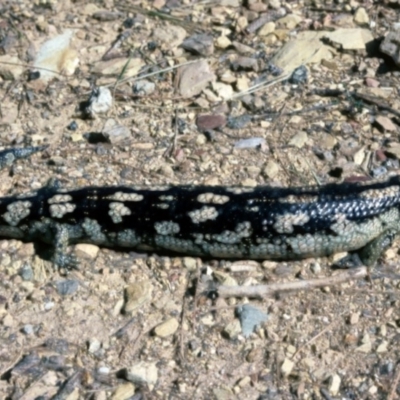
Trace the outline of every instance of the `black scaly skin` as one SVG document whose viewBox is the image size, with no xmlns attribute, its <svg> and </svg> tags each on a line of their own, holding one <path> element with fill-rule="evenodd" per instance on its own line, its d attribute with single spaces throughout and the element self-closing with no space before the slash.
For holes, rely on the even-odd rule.
<svg viewBox="0 0 400 400">
<path fill-rule="evenodd" d="M 49 185 L 31 194 L 0 198 L 0 237 L 15 238 L 25 241 L 44 241 L 54 246 L 54 261 L 57 266 L 67 268 L 75 265 L 75 259 L 66 252 L 69 243 L 93 243 L 101 246 L 124 248 L 143 251 L 172 252 L 182 255 L 216 258 L 291 260 L 331 255 L 337 252 L 358 250 L 363 264 L 373 265 L 383 250 L 389 246 L 400 229 L 400 177 L 396 176 L 384 182 L 330 184 L 319 187 L 275 188 L 264 186 L 249 188 L 214 186 L 126 187 L 90 187 L 75 189 L 60 188 L 56 185 Z"/>
<path fill-rule="evenodd" d="M 22 148 L 16 148 L 8 149 L 0 151 L 0 169 L 2 169 L 13 164 L 16 160 L 26 158 L 35 153 L 45 150 L 49 146 L 45 145 L 41 146 Z"/>
</svg>

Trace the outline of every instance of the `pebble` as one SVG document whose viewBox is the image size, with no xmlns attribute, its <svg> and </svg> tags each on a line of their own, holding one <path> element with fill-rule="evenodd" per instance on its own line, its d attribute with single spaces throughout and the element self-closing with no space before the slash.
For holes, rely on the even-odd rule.
<svg viewBox="0 0 400 400">
<path fill-rule="evenodd" d="M 202 131 L 221 128 L 226 124 L 226 117 L 223 115 L 219 115 L 205 114 L 203 115 L 199 115 L 196 120 L 196 124 L 199 130 Z"/>
<path fill-rule="evenodd" d="M 227 37 L 223 35 L 221 36 L 219 36 L 215 41 L 215 47 L 222 49 L 226 49 L 228 47 L 232 45 L 232 44 L 231 40 Z"/>
<path fill-rule="evenodd" d="M 101 343 L 98 339 L 94 338 L 92 339 L 90 339 L 88 345 L 88 351 L 93 354 L 98 352 L 101 348 Z"/>
<path fill-rule="evenodd" d="M 233 93 L 233 89 L 232 86 L 221 82 L 214 82 L 212 85 L 214 91 L 218 96 L 221 99 L 226 100 L 232 97 Z"/>
<path fill-rule="evenodd" d="M 264 25 L 261 28 L 258 32 L 258 35 L 261 36 L 266 36 L 274 32 L 276 26 L 275 22 L 269 21 L 271 22 L 268 22 Z"/>
<path fill-rule="evenodd" d="M 63 296 L 71 295 L 75 293 L 78 289 L 79 288 L 79 284 L 77 280 L 75 280 L 69 279 L 71 280 L 67 280 L 56 282 L 56 289 L 58 293 L 59 294 Z"/>
<path fill-rule="evenodd" d="M 171 318 L 154 328 L 154 333 L 156 336 L 164 338 L 174 334 L 177 330 L 179 326 L 179 321 L 175 318 Z"/>
<path fill-rule="evenodd" d="M 354 21 L 357 25 L 364 26 L 369 25 L 370 21 L 368 14 L 365 8 L 363 7 L 359 7 L 355 12 L 353 17 Z"/>
<path fill-rule="evenodd" d="M 284 376 L 289 376 L 292 371 L 294 367 L 294 362 L 287 358 L 286 357 L 282 364 L 281 369 L 281 371 Z"/>
<path fill-rule="evenodd" d="M 335 374 L 330 377 L 329 388 L 329 393 L 335 396 L 339 393 L 339 391 L 341 383 L 341 379 L 339 375 L 337 374 Z"/>
<path fill-rule="evenodd" d="M 28 335 L 32 335 L 34 333 L 34 329 L 33 325 L 29 324 L 25 324 L 27 325 L 24 325 L 22 329 L 23 333 L 27 334 Z"/>
<path fill-rule="evenodd" d="M 143 96 L 152 94 L 155 90 L 155 83 L 148 80 L 137 80 L 132 86 L 132 90 L 134 94 Z"/>
<path fill-rule="evenodd" d="M 107 87 L 98 87 L 93 90 L 87 103 L 84 112 L 89 116 L 93 118 L 98 114 L 104 113 L 108 111 L 112 106 L 113 100 L 111 92 Z"/>
<path fill-rule="evenodd" d="M 131 366 L 130 368 L 125 370 L 126 379 L 130 381 L 135 384 L 141 385 L 148 384 L 150 391 L 157 382 L 158 378 L 158 369 L 155 362 L 147 362 L 141 361 Z"/>
<path fill-rule="evenodd" d="M 268 314 L 249 304 L 245 304 L 245 305 L 237 307 L 236 311 L 239 317 L 241 325 L 242 334 L 246 337 L 250 336 L 259 325 L 268 320 Z"/>
<path fill-rule="evenodd" d="M 75 252 L 76 254 L 79 258 L 94 259 L 97 257 L 99 250 L 100 250 L 98 246 L 90 244 L 80 243 L 75 246 Z"/>
<path fill-rule="evenodd" d="M 115 390 L 111 398 L 111 400 L 126 400 L 134 398 L 135 390 L 135 386 L 131 383 L 127 382 L 129 383 L 124 383 L 118 386 Z"/>
<path fill-rule="evenodd" d="M 307 143 L 308 137 L 307 133 L 304 131 L 300 131 L 291 138 L 289 142 L 289 145 L 294 146 L 298 148 L 301 148 Z"/>
<path fill-rule="evenodd" d="M 205 89 L 208 84 L 215 79 L 215 76 L 206 60 L 199 60 L 197 62 L 182 66 L 178 69 L 177 78 L 177 84 L 178 90 L 181 96 L 185 98 L 190 98 L 199 94 Z"/>
<path fill-rule="evenodd" d="M 375 118 L 375 120 L 376 124 L 384 130 L 387 131 L 391 132 L 393 131 L 397 131 L 397 125 L 394 124 L 390 118 L 382 115 L 381 115 Z"/>
<path fill-rule="evenodd" d="M 241 325 L 239 320 L 236 319 L 224 327 L 224 332 L 231 340 L 237 338 L 237 337 L 242 331 Z"/>
<path fill-rule="evenodd" d="M 294 70 L 290 78 L 289 77 L 289 82 L 293 84 L 302 84 L 306 82 L 307 82 L 308 76 L 308 72 L 307 68 L 303 65 L 301 65 Z"/>
<path fill-rule="evenodd" d="M 214 49 L 213 36 L 206 34 L 196 34 L 184 40 L 181 46 L 186 50 L 192 53 L 197 54 L 203 56 L 209 56 L 214 53 Z"/>
<path fill-rule="evenodd" d="M 151 284 L 148 280 L 142 280 L 144 281 L 137 282 L 130 285 L 125 289 L 126 301 L 124 308 L 125 313 L 132 313 L 142 307 L 151 300 L 152 296 L 151 297 L 153 288 Z"/>
</svg>

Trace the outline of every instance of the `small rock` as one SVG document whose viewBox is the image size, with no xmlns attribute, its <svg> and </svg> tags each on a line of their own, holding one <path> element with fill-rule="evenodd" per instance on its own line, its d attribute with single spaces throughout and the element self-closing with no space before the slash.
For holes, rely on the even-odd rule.
<svg viewBox="0 0 400 400">
<path fill-rule="evenodd" d="M 99 247 L 95 245 L 90 244 L 80 243 L 75 246 L 75 252 L 79 258 L 94 259 L 97 257 L 99 251 Z"/>
<path fill-rule="evenodd" d="M 248 304 L 244 305 L 236 308 L 236 312 L 238 313 L 241 324 L 242 334 L 246 337 L 250 336 L 259 325 L 268 320 L 268 314 L 260 310 L 255 307 Z"/>
<path fill-rule="evenodd" d="M 385 37 L 380 46 L 380 49 L 383 53 L 388 55 L 392 57 L 394 61 L 397 65 L 400 65 L 400 53 L 399 49 L 400 37 L 400 31 L 395 30 L 390 32 L 385 36 Z"/>
<path fill-rule="evenodd" d="M 134 94 L 142 96 L 152 94 L 155 90 L 155 83 L 148 80 L 144 80 L 135 81 L 132 87 L 132 90 Z"/>
<path fill-rule="evenodd" d="M 335 374 L 330 377 L 329 390 L 330 394 L 331 394 L 334 396 L 336 396 L 339 392 L 341 381 L 341 379 L 339 375 L 337 374 Z"/>
<path fill-rule="evenodd" d="M 105 21 L 114 21 L 124 16 L 124 14 L 120 12 L 116 11 L 101 10 L 92 14 L 92 17 L 97 20 L 100 21 L 104 22 Z"/>
<path fill-rule="evenodd" d="M 355 349 L 357 352 L 366 353 L 370 353 L 372 349 L 372 345 L 371 340 L 369 334 L 365 334 L 361 341 L 363 343 Z"/>
<path fill-rule="evenodd" d="M 199 115 L 196 120 L 196 124 L 199 130 L 202 131 L 212 130 L 216 129 L 221 128 L 226 125 L 226 117 L 223 115 L 219 115 L 205 114 L 203 115 Z"/>
<path fill-rule="evenodd" d="M 236 397 L 230 389 L 223 387 L 219 387 L 221 388 L 217 388 L 213 389 L 213 393 L 215 397 L 216 400 L 230 400 Z"/>
<path fill-rule="evenodd" d="M 65 75 L 70 76 L 74 74 L 75 70 L 79 63 L 78 52 L 74 49 L 70 48 L 70 42 L 74 35 L 74 30 L 68 29 L 63 33 L 43 43 L 37 53 L 35 60 L 32 67 L 40 72 L 40 80 L 47 82 L 51 79 L 56 77 L 60 80 L 60 76 Z"/>
<path fill-rule="evenodd" d="M 184 40 L 182 44 L 182 47 L 189 52 L 203 56 L 209 56 L 214 53 L 214 49 L 213 36 L 206 34 L 196 34 Z"/>
<path fill-rule="evenodd" d="M 360 7 L 355 11 L 353 20 L 357 25 L 362 26 L 369 25 L 370 20 L 367 12 L 365 8 L 364 7 Z"/>
<path fill-rule="evenodd" d="M 70 295 L 74 294 L 78 289 L 79 285 L 78 281 L 74 280 L 70 280 L 60 281 L 56 283 L 56 288 L 58 293 L 63 296 Z"/>
<path fill-rule="evenodd" d="M 179 327 L 179 323 L 176 318 L 171 318 L 154 328 L 154 332 L 156 336 L 164 338 L 168 336 L 173 335 Z"/>
<path fill-rule="evenodd" d="M 252 116 L 247 114 L 243 114 L 236 117 L 230 116 L 228 119 L 227 124 L 228 128 L 233 129 L 242 129 L 246 127 L 252 120 Z"/>
<path fill-rule="evenodd" d="M 232 45 L 232 44 L 231 40 L 227 37 L 223 35 L 221 36 L 219 36 L 215 41 L 215 45 L 216 47 L 221 49 L 225 49 L 230 46 Z"/>
<path fill-rule="evenodd" d="M 280 8 L 281 6 L 281 1 L 279 0 L 269 0 L 268 2 L 268 6 L 273 9 L 275 9 L 275 10 Z"/>
<path fill-rule="evenodd" d="M 221 82 L 215 82 L 212 84 L 214 92 L 218 95 L 218 97 L 224 100 L 226 100 L 233 96 L 233 90 L 232 86 Z"/>
<path fill-rule="evenodd" d="M 34 273 L 31 265 L 29 264 L 24 264 L 21 269 L 20 268 L 19 274 L 24 281 L 32 281 L 34 277 Z"/>
<path fill-rule="evenodd" d="M 284 376 L 289 376 L 292 371 L 294 366 L 294 362 L 287 358 L 285 358 L 284 362 L 283 362 L 281 367 L 281 371 Z"/>
<path fill-rule="evenodd" d="M 377 80 L 373 78 L 367 77 L 365 80 L 366 86 L 371 87 L 378 87 L 380 86 L 380 82 Z"/>
<path fill-rule="evenodd" d="M 265 139 L 260 137 L 255 137 L 253 138 L 249 138 L 240 140 L 235 143 L 234 147 L 237 149 L 255 148 L 261 146 L 265 143 Z"/>
<path fill-rule="evenodd" d="M 89 353 L 93 353 L 92 354 L 96 353 L 100 350 L 101 346 L 101 342 L 98 339 L 94 338 L 89 341 L 88 348 Z"/>
<path fill-rule="evenodd" d="M 116 120 L 111 118 L 106 121 L 102 133 L 109 143 L 113 144 L 117 144 L 123 141 L 131 138 L 131 132 L 129 128 L 125 126 L 118 124 Z"/>
<path fill-rule="evenodd" d="M 197 261 L 195 258 L 191 257 L 184 257 L 183 260 L 183 266 L 189 271 L 196 271 L 197 269 Z"/>
<path fill-rule="evenodd" d="M 236 87 L 239 92 L 243 92 L 248 90 L 250 85 L 249 86 L 249 81 L 247 77 L 248 76 L 242 76 L 238 78 L 236 82 Z"/>
<path fill-rule="evenodd" d="M 16 80 L 20 78 L 24 71 L 23 63 L 19 59 L 18 57 L 7 54 L 0 56 L 0 76 L 5 80 Z"/>
<path fill-rule="evenodd" d="M 126 379 L 130 381 L 135 384 L 142 385 L 148 385 L 150 389 L 157 383 L 158 377 L 158 369 L 155 362 L 153 363 L 143 361 L 135 364 L 125 371 Z"/>
<path fill-rule="evenodd" d="M 152 296 L 152 292 L 153 288 L 150 282 L 146 280 L 140 282 L 134 283 L 128 286 L 125 290 L 125 295 L 126 301 L 124 309 L 125 313 L 132 313 L 140 308 L 145 304 L 151 300 Z"/>
<path fill-rule="evenodd" d="M 95 118 L 97 114 L 104 113 L 108 111 L 111 107 L 113 101 L 111 92 L 108 88 L 104 87 L 96 87 L 92 92 L 88 100 L 79 104 L 79 110 L 83 115 L 84 117 Z"/>
<path fill-rule="evenodd" d="M 377 117 L 376 116 L 375 122 L 379 127 L 386 131 L 396 131 L 397 129 L 397 127 L 392 121 L 389 117 L 383 116 L 382 115 Z"/>
<path fill-rule="evenodd" d="M 224 332 L 229 338 L 230 339 L 235 339 L 240 334 L 242 330 L 241 325 L 239 320 L 236 319 L 230 323 L 224 328 Z"/>
<path fill-rule="evenodd" d="M 258 30 L 258 35 L 261 36 L 266 36 L 274 32 L 276 27 L 276 26 L 275 22 L 270 21 L 263 25 L 259 31 Z"/>
<path fill-rule="evenodd" d="M 103 76 L 119 76 L 121 73 L 121 71 L 124 71 L 123 77 L 126 78 L 136 76 L 144 65 L 144 61 L 140 58 L 136 57 L 131 58 L 127 57 L 117 58 L 97 62 L 93 67 L 92 70 L 93 73 Z"/>
<path fill-rule="evenodd" d="M 308 139 L 308 136 L 306 132 L 305 131 L 301 131 L 299 132 L 293 136 L 289 142 L 289 145 L 301 148 L 305 145 Z"/>
<path fill-rule="evenodd" d="M 278 164 L 272 160 L 271 159 L 263 169 L 263 173 L 266 177 L 270 179 L 274 179 L 279 173 L 280 172 L 280 168 Z"/>
<path fill-rule="evenodd" d="M 241 57 L 236 58 L 232 63 L 232 68 L 234 71 L 241 70 L 249 70 L 258 71 L 258 63 L 257 59 L 249 57 L 239 56 Z"/>
<path fill-rule="evenodd" d="M 388 351 L 388 342 L 386 341 L 382 341 L 378 346 L 376 350 L 377 353 L 383 353 Z"/>
<path fill-rule="evenodd" d="M 29 324 L 27 324 L 23 326 L 22 331 L 24 333 L 27 335 L 32 335 L 34 333 L 34 329 L 33 325 Z"/>
<path fill-rule="evenodd" d="M 153 40 L 161 44 L 161 48 L 164 50 L 170 50 L 175 48 L 181 45 L 187 34 L 184 28 L 176 25 L 168 24 L 168 26 L 164 26 L 158 27 L 154 30 L 153 35 Z"/>
<path fill-rule="evenodd" d="M 289 82 L 293 84 L 302 84 L 306 82 L 307 82 L 308 76 L 308 72 L 307 68 L 303 65 L 301 65 L 294 70 L 290 78 L 289 77 Z"/>
<path fill-rule="evenodd" d="M 291 30 L 295 28 L 303 19 L 301 16 L 294 14 L 289 14 L 277 20 L 276 23 L 277 25 L 285 28 Z"/>
<path fill-rule="evenodd" d="M 311 271 L 315 274 L 319 274 L 321 271 L 321 267 L 319 263 L 315 262 L 313 262 L 310 267 Z"/>
<path fill-rule="evenodd" d="M 179 68 L 177 73 L 176 82 L 180 95 L 185 98 L 189 98 L 199 94 L 209 83 L 215 79 L 215 75 L 211 70 L 206 60 L 200 60 L 189 65 L 185 65 Z"/>
<path fill-rule="evenodd" d="M 127 382 L 129 383 L 124 383 L 119 385 L 115 390 L 112 396 L 111 395 L 111 400 L 127 400 L 133 398 L 135 393 L 135 386 L 131 383 Z"/>
</svg>

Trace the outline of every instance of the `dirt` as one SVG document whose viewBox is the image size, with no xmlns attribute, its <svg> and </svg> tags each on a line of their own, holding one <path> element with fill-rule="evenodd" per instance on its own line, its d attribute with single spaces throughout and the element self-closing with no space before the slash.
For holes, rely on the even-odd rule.
<svg viewBox="0 0 400 400">
<path fill-rule="evenodd" d="M 0 143 L 3 148 L 48 144 L 48 149 L 1 171 L 0 190 L 1 196 L 21 194 L 45 186 L 50 178 L 57 178 L 63 187 L 118 185 L 198 184 L 294 186 L 338 182 L 357 177 L 384 178 L 399 172 L 399 69 L 394 58 L 380 51 L 380 44 L 399 17 L 399 2 L 346 1 L 342 2 L 246 1 L 197 2 L 156 0 L 130 2 L 4 2 L 0 7 Z M 320 399 L 395 399 L 400 397 L 399 292 L 398 241 L 388 250 L 366 278 L 331 286 L 259 299 L 211 298 L 204 295 L 201 283 L 250 285 L 309 280 L 341 273 L 330 268 L 336 257 L 289 262 L 221 261 L 124 252 L 84 245 L 70 246 L 80 259 L 78 271 L 55 271 L 44 247 L 15 240 L 0 240 L 0 397 L 6 399 Z M 361 34 L 355 50 L 328 41 L 328 53 L 297 71 L 298 81 L 288 80 L 295 68 L 275 65 L 273 56 L 304 31 L 353 29 L 350 39 L 364 29 L 374 40 L 365 44 Z M 247 303 L 269 315 L 248 337 L 241 330 L 236 307 Z M 81 112 L 95 87 L 109 87 L 113 105 L 104 112 Z M 44 50 L 43 43 L 72 29 L 70 40 Z M 182 48 L 183 40 L 199 33 L 207 34 L 195 40 L 197 55 Z M 57 74 L 33 80 L 32 71 L 44 71 L 46 65 Z M 191 70 L 187 62 L 204 60 Z M 134 85 L 145 79 L 145 89 Z M 36 62 L 42 48 L 44 61 Z"/>
</svg>

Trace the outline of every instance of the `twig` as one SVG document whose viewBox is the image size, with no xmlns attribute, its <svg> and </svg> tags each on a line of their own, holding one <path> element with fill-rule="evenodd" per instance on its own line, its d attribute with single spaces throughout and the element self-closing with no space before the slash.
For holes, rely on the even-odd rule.
<svg viewBox="0 0 400 400">
<path fill-rule="evenodd" d="M 367 276 L 367 267 L 361 267 L 348 270 L 335 276 L 320 278 L 312 280 L 291 282 L 266 285 L 242 286 L 218 286 L 218 295 L 223 298 L 230 297 L 256 297 L 261 298 L 274 295 L 278 293 L 285 292 L 305 290 L 334 285 L 352 280 L 363 278 Z"/>
</svg>

